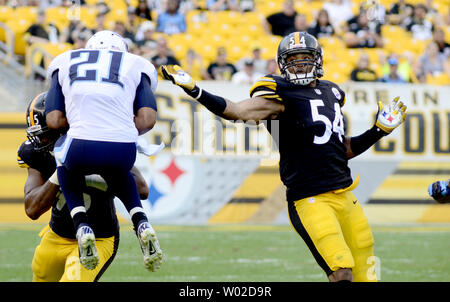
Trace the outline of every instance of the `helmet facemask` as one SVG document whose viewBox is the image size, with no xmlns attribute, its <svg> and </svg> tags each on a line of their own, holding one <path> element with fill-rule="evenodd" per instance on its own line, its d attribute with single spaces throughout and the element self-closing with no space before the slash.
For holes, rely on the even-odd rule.
<svg viewBox="0 0 450 302">
<path fill-rule="evenodd" d="M 279 56 L 279 64 L 280 70 L 285 79 L 296 85 L 308 85 L 316 79 L 323 76 L 322 62 L 322 58 L 321 53 L 314 49 L 307 49 L 297 50 L 293 49 L 285 52 Z M 307 58 L 288 60 L 291 56 L 300 54 L 307 54 L 311 55 L 311 59 Z M 302 69 L 300 72 L 297 70 Z"/>
<path fill-rule="evenodd" d="M 52 151 L 54 145 L 59 136 L 58 131 L 48 129 L 47 125 L 43 128 L 39 125 L 35 125 L 27 128 L 26 133 L 27 131 L 27 137 L 33 147 L 35 151 L 43 152 Z"/>
</svg>

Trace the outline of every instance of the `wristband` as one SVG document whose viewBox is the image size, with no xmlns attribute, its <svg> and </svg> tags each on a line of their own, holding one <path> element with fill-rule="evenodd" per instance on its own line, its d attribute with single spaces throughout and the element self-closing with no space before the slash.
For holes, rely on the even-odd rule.
<svg viewBox="0 0 450 302">
<path fill-rule="evenodd" d="M 195 88 L 189 91 L 185 89 L 186 93 L 195 99 L 213 113 L 221 117 L 224 117 L 223 113 L 227 105 L 226 100 L 222 97 L 212 94 L 204 90 L 197 86 Z"/>
<path fill-rule="evenodd" d="M 367 150 L 368 149 L 380 139 L 388 134 L 386 133 L 377 127 L 375 126 L 360 135 L 355 137 L 351 137 L 350 142 L 350 147 L 352 152 L 355 156 L 360 154 Z"/>
<path fill-rule="evenodd" d="M 57 174 L 57 170 L 55 170 L 55 171 L 50 177 L 48 180 L 50 182 L 58 186 L 59 186 L 58 176 Z"/>
</svg>

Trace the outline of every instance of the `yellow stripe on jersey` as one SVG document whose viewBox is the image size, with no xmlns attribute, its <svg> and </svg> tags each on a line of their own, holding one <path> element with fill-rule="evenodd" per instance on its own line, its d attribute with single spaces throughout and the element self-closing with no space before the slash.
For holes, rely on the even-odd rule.
<svg viewBox="0 0 450 302">
<path fill-rule="evenodd" d="M 276 100 L 282 101 L 282 100 L 276 92 L 277 87 L 277 83 L 276 82 L 273 78 L 269 77 L 261 77 L 256 81 L 250 89 L 250 96 L 253 97 L 260 97 L 274 99 L 278 99 Z"/>
<path fill-rule="evenodd" d="M 19 167 L 22 168 L 29 168 L 29 165 L 25 163 L 19 163 Z"/>
<path fill-rule="evenodd" d="M 24 168 L 29 168 L 29 165 L 24 162 L 19 155 L 18 157 L 17 155 L 17 160 L 19 167 Z"/>
</svg>

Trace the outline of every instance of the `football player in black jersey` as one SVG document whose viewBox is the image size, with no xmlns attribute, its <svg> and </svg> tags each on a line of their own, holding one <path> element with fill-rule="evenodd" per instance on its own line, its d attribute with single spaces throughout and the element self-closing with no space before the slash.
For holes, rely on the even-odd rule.
<svg viewBox="0 0 450 302">
<path fill-rule="evenodd" d="M 229 120 L 253 121 L 258 122 L 274 119 L 279 120 L 279 129 L 268 129 L 278 145 L 280 154 L 280 172 L 281 180 L 287 188 L 287 196 L 289 217 L 293 226 L 306 243 L 318 263 L 327 275 L 330 281 L 377 281 L 373 272 L 373 236 L 367 220 L 352 191 L 358 184 L 358 178 L 353 182 L 347 160 L 362 153 L 384 136 L 390 133 L 404 121 L 406 108 L 398 98 L 394 99 L 388 107 L 378 102 L 379 110 L 374 127 L 357 137 L 344 137 L 344 121 L 341 110 L 345 102 L 345 93 L 334 83 L 319 79 L 323 74 L 322 60 L 323 52 L 317 40 L 310 34 L 303 32 L 294 32 L 283 38 L 279 45 L 277 56 L 281 76 L 267 75 L 257 80 L 250 90 L 250 98 L 239 102 L 233 102 L 203 90 L 178 66 L 170 65 L 161 67 L 162 74 L 215 114 Z"/>
<path fill-rule="evenodd" d="M 78 244 L 73 223 L 63 195 L 60 190 L 56 173 L 56 163 L 52 153 L 53 146 L 60 133 L 47 128 L 44 110 L 46 92 L 40 94 L 29 104 L 26 115 L 27 121 L 27 140 L 19 147 L 17 159 L 20 167 L 27 168 L 29 174 L 24 187 L 25 199 L 25 209 L 27 216 L 34 220 L 38 218 L 52 207 L 50 223 L 40 232 L 41 242 L 37 247 L 32 261 L 33 281 L 46 281 L 50 282 L 65 281 L 76 282 L 74 281 L 88 282 L 97 281 L 112 262 L 116 254 L 119 242 L 119 227 L 114 204 L 114 196 L 108 189 L 103 179 L 97 175 L 90 175 L 86 177 L 86 186 L 84 190 L 84 196 L 85 204 L 89 214 L 90 224 L 95 231 L 99 263 L 95 269 L 89 270 L 80 264 Z M 146 199 L 149 193 L 148 185 L 139 171 L 134 167 L 132 171 L 137 184 L 141 199 Z M 159 269 L 160 263 L 154 263 L 153 270 Z"/>
</svg>

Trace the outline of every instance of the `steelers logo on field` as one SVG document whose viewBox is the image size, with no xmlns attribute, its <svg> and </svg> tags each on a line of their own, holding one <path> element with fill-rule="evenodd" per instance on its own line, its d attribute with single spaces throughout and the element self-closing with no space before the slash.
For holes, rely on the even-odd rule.
<svg viewBox="0 0 450 302">
<path fill-rule="evenodd" d="M 338 89 L 334 87 L 331 88 L 333 89 L 331 89 L 333 93 L 338 100 L 341 100 L 342 97 Z"/>
<path fill-rule="evenodd" d="M 141 201 L 144 210 L 149 218 L 158 220 L 173 216 L 187 207 L 193 197 L 195 189 L 196 165 L 195 160 L 191 157 L 177 157 L 168 152 L 162 152 L 150 158 L 138 153 L 135 165 L 144 177 L 149 187 L 149 194 L 147 199 Z M 129 215 L 121 205 L 117 205 L 117 210 L 124 218 L 129 218 Z"/>
</svg>

